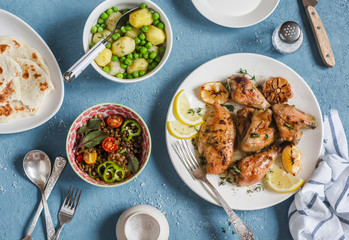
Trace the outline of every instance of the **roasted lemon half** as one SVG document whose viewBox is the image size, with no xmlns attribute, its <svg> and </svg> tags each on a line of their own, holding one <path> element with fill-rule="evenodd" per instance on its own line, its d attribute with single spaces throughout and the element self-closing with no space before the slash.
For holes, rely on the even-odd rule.
<svg viewBox="0 0 349 240">
<path fill-rule="evenodd" d="M 201 98 L 204 102 L 208 104 L 212 104 L 216 103 L 223 104 L 228 101 L 229 96 L 229 92 L 221 82 L 210 82 L 203 85 L 200 90 L 200 94 Z"/>
</svg>

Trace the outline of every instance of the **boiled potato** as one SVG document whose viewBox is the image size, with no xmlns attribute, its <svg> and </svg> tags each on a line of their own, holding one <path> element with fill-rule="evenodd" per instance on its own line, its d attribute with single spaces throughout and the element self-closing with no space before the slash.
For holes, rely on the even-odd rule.
<svg viewBox="0 0 349 240">
<path fill-rule="evenodd" d="M 112 44 L 112 53 L 117 56 L 120 57 L 121 57 L 133 52 L 135 49 L 136 44 L 135 43 L 134 39 L 133 39 L 129 37 L 125 36 L 120 38 Z"/>
<path fill-rule="evenodd" d="M 98 32 L 93 35 L 92 43 L 93 42 L 95 44 L 101 40 L 106 38 L 111 32 L 112 31 L 110 31 L 106 29 L 101 32 Z"/>
<path fill-rule="evenodd" d="M 121 16 L 122 16 L 121 12 L 115 12 L 110 15 L 109 16 L 105 21 L 106 26 L 108 30 L 113 31 L 116 24 L 116 23 Z"/>
<path fill-rule="evenodd" d="M 133 39 L 138 36 L 139 32 L 139 30 L 135 28 L 134 28 L 131 30 L 126 32 L 125 35 L 126 36 L 133 38 Z"/>
<path fill-rule="evenodd" d="M 148 48 L 148 52 L 151 53 L 152 52 L 156 52 L 158 55 L 159 51 L 158 49 L 160 49 L 156 46 L 152 46 L 149 50 Z"/>
<path fill-rule="evenodd" d="M 136 28 L 140 28 L 144 25 L 149 25 L 153 23 L 152 15 L 147 7 L 143 9 L 140 9 L 135 11 L 131 13 L 129 17 L 129 21 L 132 26 Z"/>
<path fill-rule="evenodd" d="M 109 64 L 109 68 L 110 68 L 109 74 L 114 76 L 118 73 L 124 73 L 125 71 L 125 69 L 121 68 L 120 63 L 119 61 L 113 62 L 112 60 Z"/>
<path fill-rule="evenodd" d="M 146 36 L 146 40 L 152 43 L 152 45 L 157 45 L 161 44 L 165 42 L 166 36 L 165 32 L 163 30 L 156 27 L 152 25 L 148 26 L 148 32 L 145 33 Z"/>
<path fill-rule="evenodd" d="M 109 49 L 105 48 L 95 59 L 96 64 L 102 67 L 103 67 L 110 63 L 112 56 L 112 51 Z"/>
<path fill-rule="evenodd" d="M 140 70 L 144 70 L 146 71 L 148 67 L 148 61 L 147 63 L 146 59 L 142 58 L 139 58 L 135 60 L 134 61 L 131 65 L 127 67 L 127 73 L 132 73 L 137 71 L 138 73 Z"/>
</svg>

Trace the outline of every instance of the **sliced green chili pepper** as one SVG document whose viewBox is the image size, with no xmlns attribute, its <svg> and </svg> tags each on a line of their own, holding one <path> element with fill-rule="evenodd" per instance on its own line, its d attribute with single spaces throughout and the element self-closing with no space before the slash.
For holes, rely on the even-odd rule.
<svg viewBox="0 0 349 240">
<path fill-rule="evenodd" d="M 88 174 L 91 178 L 95 179 L 101 176 L 99 175 L 93 176 L 91 172 L 89 170 Z"/>
<path fill-rule="evenodd" d="M 110 161 L 106 161 L 102 163 L 98 166 L 97 171 L 99 176 L 102 176 L 104 171 L 105 171 L 106 168 L 110 165 L 116 165 L 114 162 Z"/>
<path fill-rule="evenodd" d="M 122 135 L 123 136 L 125 131 L 128 133 L 128 137 L 123 137 L 122 138 L 122 140 L 129 142 L 133 137 L 138 136 L 141 134 L 141 128 L 140 124 L 136 121 L 132 119 L 129 119 L 125 121 L 124 122 L 121 128 L 121 133 Z M 136 127 L 135 129 L 133 128 Z"/>
<path fill-rule="evenodd" d="M 108 167 L 104 170 L 103 177 L 104 181 L 108 183 L 110 183 L 116 181 L 120 181 L 124 179 L 125 175 L 125 173 L 123 169 L 117 165 L 115 164 L 107 166 Z M 121 174 L 121 176 L 118 175 Z"/>
</svg>

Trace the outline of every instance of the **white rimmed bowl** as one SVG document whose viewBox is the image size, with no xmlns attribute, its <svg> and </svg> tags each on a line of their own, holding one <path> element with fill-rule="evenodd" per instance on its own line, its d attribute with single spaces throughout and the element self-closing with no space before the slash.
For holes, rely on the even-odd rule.
<svg viewBox="0 0 349 240">
<path fill-rule="evenodd" d="M 171 26 L 169 20 L 166 15 L 159 6 L 152 2 L 148 0 L 107 0 L 98 5 L 92 12 L 86 21 L 83 33 L 83 46 L 86 53 L 89 49 L 89 45 L 92 38 L 91 27 L 97 24 L 97 21 L 101 14 L 109 8 L 116 6 L 121 10 L 126 9 L 131 9 L 137 7 L 142 3 L 146 3 L 148 7 L 152 9 L 160 14 L 160 20 L 164 23 L 165 27 L 164 29 L 166 34 L 166 49 L 161 61 L 154 69 L 143 76 L 138 78 L 130 79 L 120 79 L 105 72 L 93 61 L 91 64 L 94 69 L 100 74 L 104 77 L 110 80 L 115 82 L 126 83 L 133 83 L 142 81 L 149 78 L 154 75 L 163 67 L 167 60 L 169 56 L 172 49 L 173 38 Z"/>
</svg>

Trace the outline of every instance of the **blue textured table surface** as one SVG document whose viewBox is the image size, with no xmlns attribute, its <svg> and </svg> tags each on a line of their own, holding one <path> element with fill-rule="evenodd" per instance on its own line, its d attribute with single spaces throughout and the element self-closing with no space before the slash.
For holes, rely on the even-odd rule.
<svg viewBox="0 0 349 240">
<path fill-rule="evenodd" d="M 191 1 L 155 0 L 168 16 L 173 29 L 174 41 L 172 53 L 163 69 L 150 79 L 136 84 L 117 84 L 102 78 L 90 67 L 76 80 L 70 84 L 65 84 L 65 99 L 59 112 L 50 121 L 35 129 L 18 134 L 0 135 L 0 239 L 21 239 L 26 233 L 40 199 L 38 189 L 25 177 L 22 166 L 23 156 L 32 149 L 43 149 L 53 159 L 58 155 L 65 156 L 65 142 L 68 129 L 75 118 L 85 109 L 93 105 L 104 102 L 116 102 L 129 106 L 139 113 L 149 126 L 154 144 L 148 165 L 135 181 L 118 188 L 106 189 L 92 186 L 81 180 L 68 164 L 48 201 L 55 226 L 58 226 L 57 214 L 64 195 L 70 185 L 81 188 L 83 192 L 78 210 L 72 222 L 66 225 L 61 234 L 61 239 L 115 239 L 115 226 L 119 216 L 128 207 L 138 204 L 149 204 L 161 210 L 168 220 L 170 227 L 170 239 L 238 239 L 228 228 L 228 218 L 223 209 L 203 200 L 190 190 L 177 175 L 170 161 L 165 144 L 165 123 L 167 110 L 175 90 L 189 73 L 205 62 L 219 56 L 231 53 L 242 52 L 258 53 L 272 57 L 290 66 L 304 78 L 315 93 L 324 114 L 332 108 L 338 109 L 347 135 L 349 134 L 348 96 L 349 92 L 349 53 L 348 0 L 321 1 L 316 8 L 326 28 L 336 59 L 336 66 L 332 69 L 324 67 L 317 49 L 310 25 L 300 1 L 281 1 L 272 15 L 264 21 L 254 26 L 241 29 L 232 29 L 219 26 L 207 20 L 194 7 Z M 14 0 L 0 2 L 0 8 L 9 11 L 24 20 L 36 30 L 47 43 L 56 57 L 63 73 L 83 54 L 82 41 L 82 31 L 87 17 L 100 1 L 66 0 L 37 1 Z M 291 239 L 288 224 L 287 212 L 292 198 L 273 207 L 255 211 L 237 211 L 237 213 L 252 229 L 257 239 Z M 297 21 L 305 32 L 304 44 L 296 53 L 288 55 L 279 54 L 271 45 L 271 34 L 275 27 L 287 20 Z M 33 239 L 45 239 L 43 215 L 34 230 Z M 222 232 L 222 227 L 228 229 L 226 233 Z"/>
</svg>

